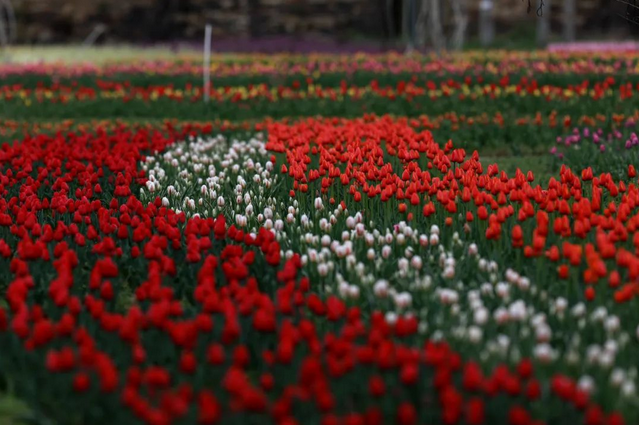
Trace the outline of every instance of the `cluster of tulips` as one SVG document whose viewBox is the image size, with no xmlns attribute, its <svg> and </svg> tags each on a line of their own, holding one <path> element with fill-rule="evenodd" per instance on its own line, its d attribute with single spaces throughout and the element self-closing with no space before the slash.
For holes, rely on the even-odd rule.
<svg viewBox="0 0 639 425">
<path fill-rule="evenodd" d="M 618 73 L 636 74 L 639 53 L 630 49 L 599 51 L 594 54 L 586 49 L 556 49 L 544 52 L 504 51 L 450 53 L 445 55 L 419 54 L 408 56 L 400 53 L 318 54 L 235 54 L 231 55 L 213 54 L 211 66 L 212 76 L 220 78 L 247 75 L 254 77 L 261 75 L 280 76 L 295 74 L 305 75 L 370 73 L 379 75 L 420 74 L 458 75 L 520 73 L 528 75 L 551 74 L 597 74 L 606 75 Z M 0 66 L 0 74 L 3 78 L 20 77 L 24 78 L 39 77 L 81 78 L 87 76 L 116 77 L 123 74 L 143 75 L 149 78 L 159 75 L 179 76 L 184 75 L 201 76 L 202 69 L 200 52 L 184 52 L 163 60 L 150 60 L 110 62 L 102 64 L 86 63 L 5 63 Z"/>
<path fill-rule="evenodd" d="M 621 125 L 615 126 L 611 129 L 605 130 L 599 125 L 575 127 L 567 134 L 556 137 L 555 142 L 549 152 L 555 157 L 557 161 L 568 165 L 575 166 L 582 164 L 587 164 L 597 171 L 605 171 L 611 173 L 615 178 L 622 179 L 627 175 L 632 175 L 635 171 L 629 171 L 628 167 L 639 167 L 639 158 L 636 147 L 639 143 L 639 138 L 637 134 L 637 119 L 629 116 Z"/>
<path fill-rule="evenodd" d="M 595 116 L 605 110 L 609 114 L 633 114 L 639 83 L 611 77 L 551 82 L 541 82 L 535 78 L 523 77 L 516 79 L 506 75 L 490 83 L 480 78 L 471 78 L 438 80 L 429 78 L 422 82 L 416 76 L 380 82 L 375 78 L 367 78 L 360 82 L 342 78 L 327 84 L 319 83 L 312 77 L 301 77 L 285 83 L 277 82 L 247 83 L 239 85 L 229 85 L 214 80 L 208 91 L 210 102 L 204 103 L 205 92 L 199 83 L 186 82 L 182 85 L 171 82 L 151 84 L 147 81 L 113 81 L 97 79 L 88 84 L 80 84 L 76 82 L 41 84 L 31 87 L 19 83 L 0 85 L 0 100 L 5 106 L 4 117 L 14 119 L 43 119 L 60 118 L 90 119 L 131 118 L 163 119 L 168 116 L 184 120 L 228 119 L 233 120 L 258 120 L 267 116 L 278 119 L 289 117 L 313 116 L 322 110 L 324 116 L 356 117 L 365 113 L 388 114 L 413 117 L 422 115 L 437 116 L 448 114 L 473 116 L 502 114 L 510 122 L 555 112 L 564 121 L 566 117 Z"/>
<path fill-rule="evenodd" d="M 417 130 L 430 130 L 437 140 L 452 138 L 468 149 L 493 150 L 508 149 L 515 150 L 523 148 L 542 155 L 549 141 L 558 139 L 560 143 L 552 151 L 559 160 L 575 166 L 581 164 L 584 158 L 580 155 L 565 155 L 570 152 L 579 153 L 577 145 L 573 143 L 565 144 L 562 135 L 571 132 L 577 126 L 599 130 L 608 134 L 627 131 L 639 120 L 639 110 L 622 113 L 585 115 L 571 114 L 561 115 L 554 110 L 549 112 L 520 115 L 502 112 L 471 114 L 458 113 L 454 111 L 436 115 L 421 115 L 400 120 L 403 124 Z M 112 130 L 124 125 L 132 129 L 161 129 L 172 132 L 178 127 L 184 136 L 210 134 L 214 131 L 223 134 L 261 131 L 269 124 L 275 121 L 271 118 L 264 118 L 241 120 L 212 119 L 205 121 L 167 119 L 157 120 L 153 119 L 132 122 L 125 118 L 121 119 L 67 119 L 55 121 L 49 120 L 0 120 L 0 141 L 11 141 L 26 134 L 54 134 L 58 132 L 81 131 L 91 131 L 97 127 Z M 280 122 L 296 122 L 299 118 L 283 118 Z M 574 134 L 568 134 L 567 140 L 572 141 L 576 140 Z M 376 117 L 376 114 L 365 114 L 364 117 Z"/>
<path fill-rule="evenodd" d="M 567 101 L 576 97 L 597 100 L 608 97 L 614 97 L 622 100 L 634 98 L 635 92 L 639 85 L 630 83 L 615 85 L 615 78 L 609 77 L 602 81 L 591 82 L 586 80 L 578 84 L 563 85 L 541 84 L 536 80 L 522 77 L 519 83 L 512 84 L 509 77 L 505 76 L 497 82 L 483 83 L 467 77 L 461 82 L 451 79 L 439 82 L 431 80 L 419 83 L 416 76 L 408 80 L 400 80 L 392 85 L 382 85 L 375 79 L 364 85 L 349 84 L 346 80 L 342 80 L 334 87 L 317 84 L 310 76 L 299 81 L 294 81 L 289 85 L 251 84 L 240 86 L 211 87 L 208 93 L 212 100 L 237 102 L 243 100 L 262 98 L 272 101 L 291 99 L 327 98 L 333 100 L 340 100 L 350 98 L 358 99 L 364 96 L 377 96 L 393 100 L 397 98 L 418 99 L 423 97 L 434 101 L 440 98 L 452 97 L 462 101 L 467 99 L 474 100 L 487 97 L 493 100 L 509 96 L 532 96 L 551 101 Z M 25 87 L 20 84 L 0 85 L 0 99 L 6 101 L 14 100 L 62 103 L 73 101 L 92 101 L 98 99 L 119 99 L 125 102 L 134 100 L 153 101 L 165 98 L 174 101 L 201 101 L 204 94 L 202 87 L 188 83 L 181 88 L 173 84 L 137 86 L 128 82 L 108 81 L 97 79 L 94 85 L 63 84 L 39 85 L 33 88 Z"/>
<path fill-rule="evenodd" d="M 187 53 L 170 62 L 140 62 L 97 65 L 1 64 L 0 177 L 0 303 L 0 386 L 26 402 L 35 423 L 85 424 L 470 425 L 631 425 L 639 423 L 639 196 L 635 95 L 639 89 L 639 53 L 475 52 L 443 55 L 243 55 L 213 59 L 211 103 L 203 104 L 199 59 Z M 476 149 L 552 153 L 557 170 L 546 177 L 521 169 L 511 174 L 481 159 Z"/>
<path fill-rule="evenodd" d="M 199 136 L 193 128 L 156 130 L 124 127 L 33 136 L 1 147 L 0 262 L 9 273 L 2 288 L 5 302 L 0 309 L 1 372 L 37 415 L 69 423 L 169 423 L 466 424 L 551 425 L 573 421 L 589 425 L 632 424 L 636 419 L 637 354 L 639 349 L 636 279 L 639 274 L 633 212 L 639 195 L 632 177 L 621 181 L 565 169 L 542 190 L 531 174 L 511 177 L 447 142 L 441 147 L 427 130 L 417 130 L 387 116 L 356 119 L 327 119 L 269 123 L 255 133 Z"/>
<path fill-rule="evenodd" d="M 381 232 L 395 224 L 410 229 L 449 228 L 439 242 L 447 246 L 461 236 L 476 246 L 479 253 L 509 273 L 502 285 L 497 277 L 486 287 L 461 274 L 459 284 L 453 271 L 446 272 L 447 258 L 439 259 L 443 272 L 437 285 L 440 301 L 442 288 L 446 289 L 442 302 L 457 304 L 457 296 L 447 290 L 463 290 L 470 292 L 459 318 L 445 324 L 446 330 L 469 339 L 474 316 L 486 301 L 478 294 L 486 294 L 492 301 L 493 327 L 484 347 L 489 352 L 473 351 L 487 360 L 492 347 L 501 345 L 505 357 L 519 355 L 521 350 L 530 350 L 525 354 L 547 365 L 559 360 L 561 370 L 579 369 L 585 386 L 611 385 L 621 391 L 616 404 L 625 398 L 636 412 L 636 365 L 633 359 L 619 369 L 621 358 L 636 358 L 639 318 L 637 314 L 639 266 L 636 205 L 638 193 L 635 167 L 628 165 L 623 179 L 615 180 L 606 172 L 595 175 L 590 167 L 574 171 L 564 166 L 558 177 L 534 185 L 534 175 L 518 172 L 511 178 L 493 164 L 485 171 L 476 152 L 469 156 L 449 142 L 442 146 L 434 141 L 428 131 L 417 132 L 389 119 L 375 120 L 310 120 L 292 125 L 269 125 L 267 149 L 280 153 L 283 163 L 280 171 L 288 176 L 286 187 L 297 202 L 309 204 L 318 194 L 328 200 L 343 200 L 347 210 L 362 211 L 366 220 L 370 217 Z M 411 259 L 414 255 L 426 256 L 422 249 L 403 252 L 403 243 L 388 238 L 390 265 L 397 264 L 397 281 L 401 282 L 402 261 L 413 266 Z M 427 323 L 434 324 L 441 311 L 431 316 L 434 305 L 427 295 L 416 315 L 428 317 Z M 481 279 L 466 259 L 450 263 L 470 267 L 468 273 Z M 510 347 L 510 337 L 517 335 L 517 350 Z M 429 275 L 437 269 L 427 265 L 425 272 Z M 604 398 L 615 389 L 600 390 Z M 383 249 L 370 258 L 385 257 Z M 622 375 L 627 379 L 622 383 L 617 380 Z M 337 276 L 327 280 L 340 282 Z M 529 335 L 533 343 L 525 343 Z"/>
</svg>

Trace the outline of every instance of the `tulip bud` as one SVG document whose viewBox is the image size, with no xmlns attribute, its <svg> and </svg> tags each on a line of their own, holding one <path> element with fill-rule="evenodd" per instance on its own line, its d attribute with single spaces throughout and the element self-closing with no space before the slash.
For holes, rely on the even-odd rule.
<svg viewBox="0 0 639 425">
<path fill-rule="evenodd" d="M 328 267 L 326 263 L 320 263 L 317 268 L 318 274 L 323 277 L 327 275 L 328 273 Z"/>
<path fill-rule="evenodd" d="M 378 280 L 374 285 L 373 290 L 374 294 L 378 297 L 383 298 L 387 296 L 388 294 L 389 289 L 389 285 L 388 281 L 384 280 Z"/>
</svg>

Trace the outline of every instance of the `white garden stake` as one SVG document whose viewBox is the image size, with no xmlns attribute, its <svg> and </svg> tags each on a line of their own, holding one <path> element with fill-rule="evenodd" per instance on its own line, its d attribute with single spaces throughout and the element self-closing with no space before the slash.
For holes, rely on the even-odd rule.
<svg viewBox="0 0 639 425">
<path fill-rule="evenodd" d="M 204 100 L 207 104 L 209 100 L 210 82 L 210 65 L 211 43 L 212 26 L 208 23 L 205 28 L 204 50 L 203 61 L 203 70 Z"/>
</svg>

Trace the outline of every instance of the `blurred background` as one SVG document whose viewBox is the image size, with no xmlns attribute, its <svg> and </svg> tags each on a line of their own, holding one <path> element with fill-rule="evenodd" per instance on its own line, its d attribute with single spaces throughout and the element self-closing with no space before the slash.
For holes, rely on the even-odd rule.
<svg viewBox="0 0 639 425">
<path fill-rule="evenodd" d="M 176 49 L 194 47 L 202 43 L 205 24 L 213 24 L 213 51 L 312 51 L 359 50 L 368 51 L 421 49 L 428 50 L 474 48 L 525 48 L 546 47 L 549 43 L 582 40 L 627 40 L 636 36 L 639 26 L 632 24 L 635 0 L 544 0 L 542 12 L 540 0 L 517 0 L 126 0 L 0 0 L 0 44 L 36 46 L 58 44 L 111 45 L 115 44 L 154 45 L 161 44 Z"/>
</svg>

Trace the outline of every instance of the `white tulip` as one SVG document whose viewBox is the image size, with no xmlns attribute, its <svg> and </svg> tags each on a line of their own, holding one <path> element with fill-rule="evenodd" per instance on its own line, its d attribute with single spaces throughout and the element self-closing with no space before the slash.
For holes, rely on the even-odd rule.
<svg viewBox="0 0 639 425">
<path fill-rule="evenodd" d="M 358 286 L 356 285 L 350 285 L 348 289 L 348 296 L 352 299 L 358 299 L 360 295 L 360 290 Z"/>
<path fill-rule="evenodd" d="M 390 325 L 394 325 L 397 321 L 398 317 L 396 313 L 392 312 L 387 312 L 385 316 L 385 318 L 386 322 Z"/>
<path fill-rule="evenodd" d="M 318 274 L 323 277 L 327 275 L 328 273 L 328 265 L 325 263 L 319 263 L 317 267 Z"/>
<path fill-rule="evenodd" d="M 615 368 L 612 372 L 610 376 L 610 381 L 612 386 L 617 388 L 621 386 L 625 380 L 626 376 L 625 372 L 621 369 L 619 368 Z"/>
<path fill-rule="evenodd" d="M 579 380 L 577 384 L 578 388 L 588 394 L 592 394 L 595 388 L 595 383 L 592 377 L 591 377 L 587 375 L 583 375 Z"/>
<path fill-rule="evenodd" d="M 468 337 L 471 342 L 475 344 L 479 343 L 482 340 L 483 336 L 483 332 L 480 327 L 474 326 L 470 326 L 468 329 Z"/>
<path fill-rule="evenodd" d="M 373 291 L 376 296 L 382 298 L 386 297 L 388 294 L 389 289 L 389 285 L 388 281 L 381 279 L 383 280 L 379 280 L 374 284 Z"/>
<path fill-rule="evenodd" d="M 536 340 L 539 342 L 547 342 L 551 340 L 552 334 L 551 328 L 546 324 L 545 323 L 540 325 L 535 328 L 535 332 Z"/>
<path fill-rule="evenodd" d="M 605 330 L 611 333 L 616 331 L 619 329 L 620 325 L 620 321 L 618 317 L 613 315 L 606 318 L 605 322 L 604 323 Z"/>
<path fill-rule="evenodd" d="M 488 310 L 487 309 L 482 307 L 474 311 L 474 322 L 479 325 L 482 326 L 486 324 L 488 320 L 489 316 Z"/>
<path fill-rule="evenodd" d="M 559 313 L 563 313 L 566 309 L 568 305 L 568 303 L 566 299 L 562 297 L 560 297 L 555 300 L 555 308 Z"/>
<path fill-rule="evenodd" d="M 535 346 L 534 351 L 534 357 L 543 363 L 548 363 L 552 361 L 555 357 L 555 353 L 550 345 L 546 343 L 542 343 Z"/>
<path fill-rule="evenodd" d="M 621 390 L 622 395 L 628 398 L 634 398 L 636 391 L 636 387 L 634 382 L 630 380 L 626 380 L 623 384 Z"/>
</svg>

